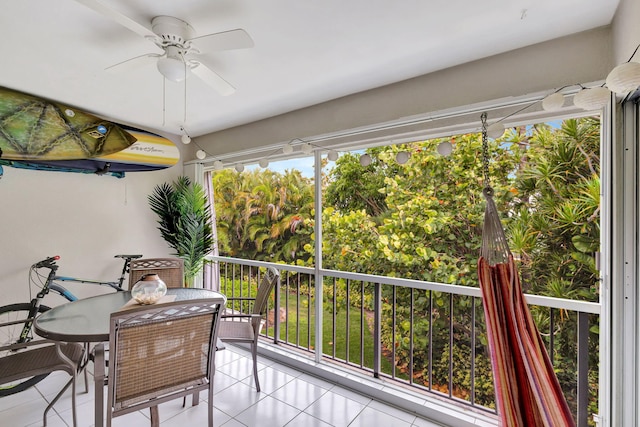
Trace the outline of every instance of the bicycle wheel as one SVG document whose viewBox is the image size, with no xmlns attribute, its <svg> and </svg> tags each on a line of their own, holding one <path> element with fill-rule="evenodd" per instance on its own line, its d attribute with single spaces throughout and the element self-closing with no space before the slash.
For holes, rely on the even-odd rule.
<svg viewBox="0 0 640 427">
<path fill-rule="evenodd" d="M 6 323 L 28 318 L 31 303 L 17 303 L 0 307 L 0 324 Z M 49 374 L 45 374 L 4 384 L 0 384 L 0 397 L 6 396 L 20 392 L 34 385 L 46 377 Z M 7 345 L 17 343 L 24 327 L 24 323 L 16 323 L 18 324 L 0 327 L 0 345 Z M 5 357 L 20 350 L 0 352 L 0 358 Z M 41 305 L 37 313 L 45 312 L 51 308 Z M 30 330 L 26 340 L 30 341 L 33 339 L 34 332 Z"/>
</svg>

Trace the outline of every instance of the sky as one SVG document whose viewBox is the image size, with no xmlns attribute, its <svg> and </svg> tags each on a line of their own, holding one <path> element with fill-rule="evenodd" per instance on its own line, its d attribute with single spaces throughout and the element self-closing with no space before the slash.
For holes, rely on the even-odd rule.
<svg viewBox="0 0 640 427">
<path fill-rule="evenodd" d="M 308 157 L 291 159 L 287 160 L 270 162 L 267 169 L 283 174 L 288 169 L 298 169 L 304 177 L 310 178 L 314 178 L 314 169 L 313 167 L 314 159 L 313 155 Z M 260 169 L 260 165 L 254 164 L 252 165 L 247 165 L 246 170 Z"/>
</svg>

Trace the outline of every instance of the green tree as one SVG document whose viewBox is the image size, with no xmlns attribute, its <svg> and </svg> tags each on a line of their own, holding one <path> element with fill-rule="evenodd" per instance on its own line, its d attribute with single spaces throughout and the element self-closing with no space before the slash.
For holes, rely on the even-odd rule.
<svg viewBox="0 0 640 427">
<path fill-rule="evenodd" d="M 516 196 L 513 200 L 513 221 L 509 229 L 512 251 L 518 255 L 521 261 L 520 267 L 523 283 L 528 292 L 557 297 L 597 301 L 598 276 L 594 257 L 599 245 L 600 180 L 599 175 L 599 121 L 594 118 L 565 120 L 559 129 L 553 129 L 548 126 L 539 126 L 532 132 L 520 163 L 520 170 L 515 179 Z"/>
<path fill-rule="evenodd" d="M 385 151 L 385 147 L 376 147 L 365 151 L 372 159 L 371 163 L 365 167 L 360 164 L 360 156 L 352 153 L 346 153 L 339 157 L 329 175 L 328 185 L 325 190 L 324 195 L 326 205 L 334 207 L 339 210 L 346 212 L 364 209 L 370 215 L 374 217 L 379 215 L 387 210 L 385 196 L 379 190 L 384 187 L 384 181 L 386 177 L 395 175 L 402 167 L 395 162 L 387 163 L 380 159 L 379 154 Z"/>
<path fill-rule="evenodd" d="M 458 136 L 453 140 L 454 150 L 449 157 L 436 155 L 436 146 L 445 140 L 424 141 L 382 149 L 372 155 L 374 169 L 393 161 L 398 150 L 408 150 L 411 154 L 410 161 L 391 176 L 384 175 L 384 184 L 370 194 L 383 194 L 385 210 L 376 215 L 356 203 L 346 204 L 347 209 L 341 211 L 339 203 L 324 209 L 324 265 L 329 268 L 477 287 L 476 264 L 481 242 L 485 201 L 480 194 L 483 186 L 480 134 Z M 490 177 L 496 200 L 511 248 L 520 260 L 519 269 L 528 292 L 558 297 L 596 300 L 597 278 L 593 254 L 599 245 L 599 157 L 599 124 L 596 118 L 566 120 L 558 130 L 545 124 L 512 128 L 499 141 L 489 141 Z M 426 378 L 429 353 L 444 355 L 442 360 L 448 360 L 448 335 L 452 326 L 455 338 L 454 365 L 461 366 L 469 362 L 458 359 L 469 352 L 472 301 L 464 298 L 453 299 L 438 292 L 404 291 L 383 288 L 383 343 L 397 352 L 397 367 L 409 373 L 409 357 L 413 357 L 414 366 L 410 367 L 416 381 Z M 558 366 L 567 366 L 563 380 L 568 397 L 575 377 L 575 319 L 564 316 L 556 321 L 554 356 Z M 534 310 L 541 329 L 549 328 L 549 311 Z M 357 193 L 361 183 L 344 181 L 340 188 L 344 194 Z M 476 355 L 486 358 L 485 340 L 481 335 L 477 342 Z M 475 397 L 487 405 L 492 405 L 489 387 L 479 387 L 488 394 Z M 422 339 L 430 331 L 434 332 L 433 348 L 429 349 Z M 469 382 L 453 385 L 458 393 L 470 386 Z M 598 367 L 595 357 L 591 366 Z M 409 339 L 413 333 L 413 349 Z M 597 346 L 590 354 L 597 355 Z"/>
<path fill-rule="evenodd" d="M 255 259 L 275 262 L 279 261 L 312 262 L 312 258 L 303 247 L 310 244 L 313 225 L 313 186 L 310 179 L 304 178 L 298 170 L 288 170 L 283 175 L 269 170 L 261 171 L 257 170 L 240 173 L 230 170 L 224 170 L 214 174 L 214 196 L 218 221 L 218 227 L 220 250 L 222 254 L 247 259 Z"/>
</svg>

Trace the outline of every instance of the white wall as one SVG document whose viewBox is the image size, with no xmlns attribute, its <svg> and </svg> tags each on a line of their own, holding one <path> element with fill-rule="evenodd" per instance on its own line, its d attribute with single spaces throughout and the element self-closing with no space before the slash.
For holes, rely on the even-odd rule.
<svg viewBox="0 0 640 427">
<path fill-rule="evenodd" d="M 112 257 L 118 253 L 139 253 L 147 257 L 168 256 L 171 250 L 165 243 L 156 227 L 156 218 L 149 208 L 147 198 L 157 184 L 173 180 L 183 172 L 181 163 L 162 171 L 128 173 L 122 178 L 84 174 L 23 170 L 4 166 L 4 176 L 0 181 L 0 304 L 29 301 L 28 272 L 30 264 L 53 255 L 61 255 L 59 274 L 114 281 L 121 271 L 120 260 Z M 68 287 L 79 296 L 87 296 L 107 289 L 89 285 L 76 285 Z M 48 306 L 63 302 L 61 297 L 50 295 L 47 299 Z"/>
<path fill-rule="evenodd" d="M 638 25 L 640 17 L 640 1 L 636 0 L 621 0 L 615 15 L 612 26 L 613 48 L 616 65 L 628 61 L 630 57 L 640 42 L 640 25 Z M 636 62 L 640 62 L 640 52 L 632 59 Z"/>
</svg>

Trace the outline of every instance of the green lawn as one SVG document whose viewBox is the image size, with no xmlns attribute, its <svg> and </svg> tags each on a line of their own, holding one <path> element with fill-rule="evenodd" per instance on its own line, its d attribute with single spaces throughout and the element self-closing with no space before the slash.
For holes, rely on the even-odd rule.
<svg viewBox="0 0 640 427">
<path fill-rule="evenodd" d="M 297 311 L 297 303 L 295 294 L 290 294 L 287 305 L 288 309 L 287 322 L 280 325 L 280 339 L 289 343 L 305 349 L 313 350 L 315 337 L 315 314 L 313 306 L 314 301 L 309 302 L 307 296 L 300 296 L 299 307 Z M 361 325 L 362 316 L 359 308 L 351 308 L 349 314 L 349 350 L 348 359 L 350 363 L 363 366 L 372 369 L 373 365 L 374 349 L 373 336 L 368 324 L 364 324 L 364 334 L 362 334 Z M 333 315 L 330 304 L 325 304 L 323 316 L 323 353 L 331 357 L 342 360 L 347 360 L 346 346 L 347 340 L 346 310 L 342 310 L 337 313 L 335 323 L 335 342 L 333 334 Z M 382 359 L 382 372 L 391 372 L 391 365 L 388 360 Z M 270 326 L 268 333 L 273 337 L 273 328 Z M 281 295 L 281 303 L 285 304 L 285 296 Z M 307 310 L 311 303 L 311 311 Z M 361 336 L 365 337 L 361 344 Z"/>
<path fill-rule="evenodd" d="M 295 293 L 289 293 L 288 299 L 283 289 L 281 293 L 281 305 L 287 304 L 287 321 L 280 324 L 280 340 L 301 348 L 313 351 L 315 341 L 315 323 L 314 300 L 309 301 L 306 295 L 301 294 L 297 302 Z M 362 316 L 359 308 L 350 307 L 349 316 L 349 350 L 348 359 L 351 364 L 373 369 L 374 348 L 372 331 L 366 323 L 361 331 L 361 322 Z M 335 339 L 334 341 L 332 304 L 327 302 L 324 306 L 323 321 L 323 353 L 340 360 L 347 360 L 346 344 L 347 340 L 347 327 L 346 310 L 341 308 L 336 315 L 335 324 Z M 227 295 L 234 296 L 254 294 L 255 290 L 249 291 L 250 286 L 244 281 L 227 281 L 222 287 Z M 391 373 L 391 363 L 384 357 L 381 362 L 382 372 Z M 267 334 L 273 337 L 273 324 L 270 322 Z M 240 309 L 239 305 L 234 307 L 236 310 Z M 360 336 L 364 337 L 362 345 Z"/>
</svg>

